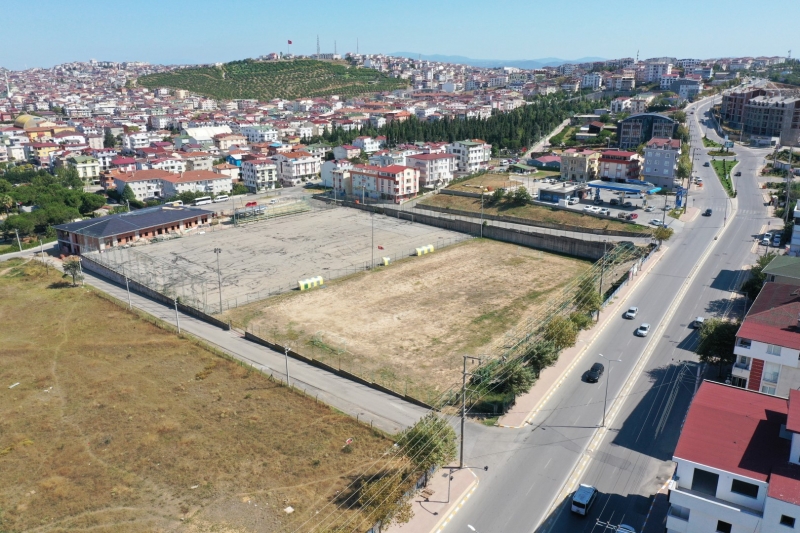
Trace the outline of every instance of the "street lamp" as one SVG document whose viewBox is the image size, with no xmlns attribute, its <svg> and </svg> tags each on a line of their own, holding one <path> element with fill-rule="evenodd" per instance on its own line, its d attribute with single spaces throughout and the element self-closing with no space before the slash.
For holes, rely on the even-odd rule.
<svg viewBox="0 0 800 533">
<path fill-rule="evenodd" d="M 480 232 L 480 237 L 483 238 L 483 229 L 484 207 L 484 199 L 486 187 L 482 186 L 481 189 L 481 211 Z"/>
<path fill-rule="evenodd" d="M 607 360 L 609 363 L 609 371 L 608 375 L 606 379 L 606 387 L 604 401 L 603 419 L 602 423 L 602 427 L 605 427 L 606 413 L 607 402 L 608 392 L 608 384 L 610 380 L 611 368 L 611 362 L 622 362 L 622 359 L 610 359 L 606 357 L 602 354 L 599 354 L 600 357 Z"/>
<path fill-rule="evenodd" d="M 218 285 L 219 296 L 220 308 L 220 313 L 224 312 L 223 311 L 221 278 L 220 263 L 220 253 L 222 252 L 221 248 L 216 248 L 212 251 L 217 255 Z"/>
</svg>

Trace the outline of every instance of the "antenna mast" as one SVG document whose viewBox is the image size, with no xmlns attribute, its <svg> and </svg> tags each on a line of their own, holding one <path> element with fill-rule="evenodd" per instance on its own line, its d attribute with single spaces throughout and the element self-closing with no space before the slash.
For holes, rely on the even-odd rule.
<svg viewBox="0 0 800 533">
<path fill-rule="evenodd" d="M 317 34 L 316 47 L 316 58 L 319 59 L 320 57 L 320 48 L 319 41 L 319 37 Z"/>
</svg>

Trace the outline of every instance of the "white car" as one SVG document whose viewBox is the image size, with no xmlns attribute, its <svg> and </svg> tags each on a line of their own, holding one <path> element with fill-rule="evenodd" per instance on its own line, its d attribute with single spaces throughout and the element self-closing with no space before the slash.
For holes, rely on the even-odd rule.
<svg viewBox="0 0 800 533">
<path fill-rule="evenodd" d="M 638 307 L 633 306 L 628 309 L 624 315 L 624 317 L 628 319 L 632 319 L 635 318 L 638 313 Z"/>
<path fill-rule="evenodd" d="M 575 197 L 572 197 L 567 200 L 568 205 L 574 205 L 579 203 L 579 199 Z"/>
<path fill-rule="evenodd" d="M 591 206 L 590 210 L 594 213 L 599 213 L 601 212 L 601 208 L 596 206 Z"/>
<path fill-rule="evenodd" d="M 600 207 L 599 212 L 601 215 L 610 216 L 611 212 L 610 209 L 606 208 L 601 208 Z"/>
<path fill-rule="evenodd" d="M 642 337 L 646 337 L 647 336 L 649 332 L 651 327 L 649 323 L 644 323 L 639 326 L 635 333 L 638 336 Z"/>
<path fill-rule="evenodd" d="M 652 212 L 654 211 L 654 207 L 650 206 L 648 206 L 643 210 L 646 212 Z"/>
<path fill-rule="evenodd" d="M 583 209 L 586 212 L 591 212 L 593 210 L 593 206 L 586 205 Z"/>
<path fill-rule="evenodd" d="M 658 219 L 651 219 L 649 222 L 649 224 L 656 226 L 658 226 L 657 227 L 662 225 L 662 221 Z"/>
</svg>

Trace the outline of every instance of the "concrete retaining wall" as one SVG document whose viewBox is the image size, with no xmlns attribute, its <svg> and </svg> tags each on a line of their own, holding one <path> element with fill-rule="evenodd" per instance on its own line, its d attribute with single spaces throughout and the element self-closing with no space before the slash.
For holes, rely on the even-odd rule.
<svg viewBox="0 0 800 533">
<path fill-rule="evenodd" d="M 123 286 L 126 284 L 125 277 L 121 274 L 102 265 L 85 256 L 80 256 L 81 264 L 83 269 L 94 272 L 102 276 Z M 226 330 L 231 329 L 229 324 L 204 313 L 201 311 L 178 302 L 177 307 L 180 312 Z M 130 279 L 129 278 L 128 283 L 129 288 L 133 291 L 170 306 L 175 306 L 174 300 L 148 287 Z"/>
</svg>

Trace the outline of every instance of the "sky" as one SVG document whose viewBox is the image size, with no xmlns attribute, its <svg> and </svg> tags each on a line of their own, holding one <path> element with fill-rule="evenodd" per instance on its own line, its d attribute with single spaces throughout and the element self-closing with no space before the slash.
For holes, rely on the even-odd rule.
<svg viewBox="0 0 800 533">
<path fill-rule="evenodd" d="M 114 61 L 142 61 L 161 64 L 185 64 L 223 62 L 287 50 L 287 40 L 292 40 L 291 53 L 314 54 L 318 35 L 322 52 L 347 52 L 366 53 L 406 52 L 464 56 L 479 59 L 521 60 L 554 57 L 568 60 L 591 56 L 605 58 L 662 56 L 704 58 L 787 54 L 794 45 L 793 57 L 800 56 L 800 40 L 796 38 L 800 9 L 800 0 L 773 0 L 763 5 L 749 0 L 605 0 L 492 0 L 411 0 L 335 1 L 269 2 L 265 0 L 243 0 L 170 2 L 150 0 L 127 2 L 91 0 L 38 0 L 34 2 L 2 2 L 2 11 L 6 32 L 0 48 L 0 67 L 18 70 L 92 59 Z"/>
</svg>

